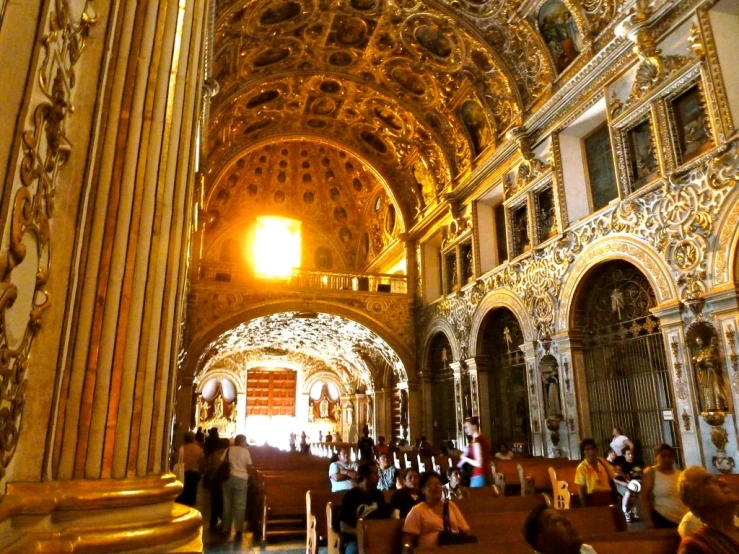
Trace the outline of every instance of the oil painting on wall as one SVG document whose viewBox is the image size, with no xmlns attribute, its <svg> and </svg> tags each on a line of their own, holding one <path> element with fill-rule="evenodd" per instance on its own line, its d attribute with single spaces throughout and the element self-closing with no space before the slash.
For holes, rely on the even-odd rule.
<svg viewBox="0 0 739 554">
<path fill-rule="evenodd" d="M 573 17 L 571 13 L 563 2 L 559 0 L 549 0 L 541 6 L 538 16 L 538 23 L 540 32 L 551 53 L 558 71 L 565 69 L 579 54 L 582 47 L 580 34 Z"/>
</svg>

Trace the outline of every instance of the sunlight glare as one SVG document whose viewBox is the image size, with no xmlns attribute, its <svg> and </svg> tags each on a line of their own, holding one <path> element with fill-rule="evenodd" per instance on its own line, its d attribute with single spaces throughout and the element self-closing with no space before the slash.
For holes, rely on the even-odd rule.
<svg viewBox="0 0 739 554">
<path fill-rule="evenodd" d="M 300 250 L 301 246 L 300 221 L 285 218 L 273 217 L 259 217 L 257 221 L 254 245 L 254 262 L 255 272 L 258 277 L 275 278 L 286 278 L 291 276 L 293 269 L 300 267 Z"/>
</svg>

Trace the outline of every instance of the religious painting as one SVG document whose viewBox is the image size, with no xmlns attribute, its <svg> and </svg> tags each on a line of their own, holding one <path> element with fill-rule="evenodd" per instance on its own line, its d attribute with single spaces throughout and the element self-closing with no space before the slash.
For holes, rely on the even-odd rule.
<svg viewBox="0 0 739 554">
<path fill-rule="evenodd" d="M 658 163 L 652 137 L 650 123 L 648 119 L 646 119 L 628 131 L 627 135 L 628 139 L 628 145 L 630 157 L 632 182 L 631 189 L 636 190 L 648 182 L 656 173 L 658 169 Z"/>
<path fill-rule="evenodd" d="M 580 34 L 572 14 L 563 2 L 559 0 L 549 0 L 541 6 L 538 16 L 539 30 L 553 57 L 557 70 L 561 72 L 579 55 L 582 47 Z"/>
<path fill-rule="evenodd" d="M 550 186 L 537 194 L 537 219 L 540 241 L 544 241 L 551 237 L 556 235 L 558 231 L 553 189 Z"/>
<path fill-rule="evenodd" d="M 456 252 L 452 251 L 445 254 L 444 258 L 445 280 L 445 295 L 459 288 L 457 276 L 457 265 Z"/>
<path fill-rule="evenodd" d="M 474 156 L 479 155 L 491 141 L 492 135 L 491 129 L 484 111 L 478 102 L 469 100 L 462 105 L 460 112 L 461 118 L 470 140 Z"/>
<path fill-rule="evenodd" d="M 523 205 L 512 212 L 512 218 L 514 241 L 514 247 L 515 255 L 519 255 L 531 249 L 531 245 L 528 228 L 528 211 L 526 205 Z"/>
<path fill-rule="evenodd" d="M 460 246 L 460 256 L 461 278 L 461 283 L 465 284 L 471 280 L 474 276 L 473 255 L 472 245 L 471 241 L 467 241 Z"/>
<path fill-rule="evenodd" d="M 618 190 L 608 124 L 604 123 L 583 140 L 587 171 L 593 207 L 594 212 L 609 204 L 612 200 L 618 197 Z"/>
<path fill-rule="evenodd" d="M 696 85 L 672 100 L 671 105 L 675 128 L 677 135 L 680 162 L 684 163 L 710 149 L 713 145 L 708 119 L 702 100 L 700 88 Z"/>
</svg>

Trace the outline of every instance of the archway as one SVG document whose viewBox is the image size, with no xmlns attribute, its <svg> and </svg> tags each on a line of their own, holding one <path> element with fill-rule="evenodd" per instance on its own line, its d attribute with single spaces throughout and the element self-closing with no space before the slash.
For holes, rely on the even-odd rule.
<svg viewBox="0 0 739 554">
<path fill-rule="evenodd" d="M 592 269 L 579 284 L 575 295 L 572 328 L 582 335 L 586 382 L 578 384 L 587 390 L 592 436 L 604 450 L 610 442 L 614 426 L 621 427 L 637 447 L 636 455 L 646 463 L 653 463 L 653 446 L 664 442 L 677 446 L 678 436 L 674 421 L 663 419 L 663 412 L 672 411 L 674 404 L 669 378 L 665 347 L 658 318 L 650 313 L 657 304 L 656 295 L 645 275 L 634 266 L 624 261 L 618 260 L 603 263 Z"/>
<path fill-rule="evenodd" d="M 431 398 L 430 415 L 432 422 L 432 436 L 434 444 L 440 445 L 449 440 L 455 440 L 457 436 L 456 411 L 454 392 L 454 375 L 450 364 L 452 360 L 452 352 L 449 338 L 442 332 L 438 332 L 431 338 L 427 350 L 426 366 L 431 376 Z"/>
<path fill-rule="evenodd" d="M 497 308 L 487 313 L 481 325 L 480 344 L 480 356 L 489 363 L 490 379 L 489 395 L 490 409 L 490 421 L 486 423 L 493 446 L 497 449 L 501 443 L 507 444 L 509 448 L 524 454 L 531 454 L 531 438 L 525 357 L 519 346 L 525 342 L 520 322 L 508 308 Z"/>
</svg>

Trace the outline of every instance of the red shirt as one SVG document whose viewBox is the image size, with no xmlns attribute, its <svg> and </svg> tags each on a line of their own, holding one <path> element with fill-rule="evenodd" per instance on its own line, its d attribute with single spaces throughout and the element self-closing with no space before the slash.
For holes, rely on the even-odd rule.
<svg viewBox="0 0 739 554">
<path fill-rule="evenodd" d="M 482 457 L 482 467 L 473 467 L 471 476 L 483 476 L 492 477 L 492 471 L 490 465 L 490 444 L 486 436 L 481 434 L 474 438 L 471 444 L 479 443 Z M 470 458 L 475 458 L 474 445 L 470 453 Z"/>
</svg>

